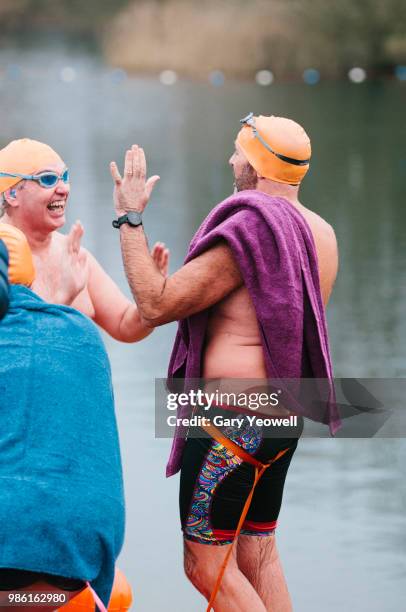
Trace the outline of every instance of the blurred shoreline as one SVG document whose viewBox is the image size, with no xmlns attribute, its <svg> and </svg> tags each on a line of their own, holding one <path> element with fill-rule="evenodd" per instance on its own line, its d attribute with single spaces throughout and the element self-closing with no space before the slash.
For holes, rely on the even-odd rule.
<svg viewBox="0 0 406 612">
<path fill-rule="evenodd" d="M 46 0 L 0 0 L 0 17 L 2 24 L 0 36 L 0 51 L 11 46 L 26 46 L 33 42 L 56 43 L 60 40 L 69 40 L 76 46 L 89 49 L 103 56 L 107 64 L 123 69 L 132 74 L 157 75 L 164 70 L 173 70 L 181 77 L 204 81 L 214 71 L 222 73 L 226 79 L 248 80 L 261 70 L 268 70 L 277 81 L 302 81 L 304 71 L 312 69 L 324 80 L 340 80 L 346 78 L 351 67 L 362 67 L 370 78 L 394 76 L 396 67 L 406 68 L 406 3 L 395 0 L 387 0 L 384 6 L 376 0 L 343 0 L 339 3 L 327 3 L 323 0 L 302 0 L 298 2 L 283 0 L 252 0 L 248 3 L 241 0 L 123 0 L 88 0 L 84 3 L 61 0 L 57 3 Z"/>
</svg>

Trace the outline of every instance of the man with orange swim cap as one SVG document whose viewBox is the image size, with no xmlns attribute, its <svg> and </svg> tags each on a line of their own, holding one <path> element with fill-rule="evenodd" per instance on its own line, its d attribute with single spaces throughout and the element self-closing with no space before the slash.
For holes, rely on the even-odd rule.
<svg viewBox="0 0 406 612">
<path fill-rule="evenodd" d="M 310 140 L 304 129 L 297 123 L 287 118 L 271 116 L 267 117 L 263 116 L 255 117 L 251 113 L 241 120 L 242 127 L 237 136 L 236 141 L 248 161 L 255 170 L 258 176 L 280 183 L 299 185 L 309 168 L 311 153 L 311 147 Z"/>
<path fill-rule="evenodd" d="M 153 327 L 179 320 L 179 326 L 168 369 L 168 386 L 172 391 L 196 391 L 193 381 L 203 379 L 199 384 L 212 398 L 218 390 L 230 395 L 253 386 L 252 378 L 264 389 L 269 389 L 268 379 L 325 378 L 332 386 L 332 370 L 324 309 L 334 285 L 338 262 L 337 246 L 332 226 L 299 201 L 299 186 L 308 169 L 311 155 L 310 141 L 303 128 L 290 119 L 249 115 L 243 119 L 229 163 L 233 169 L 235 193 L 212 209 L 193 237 L 183 267 L 164 281 L 155 273 L 142 226 L 119 225 L 119 220 L 129 214 L 140 215 L 149 203 L 149 194 L 144 151 L 136 145 L 126 152 L 123 177 L 113 161 L 110 170 L 115 183 L 114 202 L 120 230 L 122 254 L 128 282 L 143 318 Z M 206 436 L 183 424 L 194 414 L 192 405 L 179 406 L 177 427 L 167 467 L 167 477 L 180 471 L 180 510 L 184 544 L 184 566 L 188 578 L 209 602 L 207 610 L 292 611 L 291 601 L 274 540 L 286 475 L 302 429 L 282 428 L 281 438 L 275 436 L 275 427 L 252 423 L 229 399 L 228 403 L 197 410 L 197 415 L 223 420 L 224 428 L 200 426 Z M 333 434 L 340 425 L 333 401 L 328 405 L 328 423 Z M 238 381 L 248 386 L 238 389 Z"/>
<path fill-rule="evenodd" d="M 31 248 L 37 273 L 36 292 L 49 302 L 71 305 L 90 317 L 113 337 L 124 342 L 136 342 L 152 332 L 140 318 L 136 305 L 128 300 L 91 254 L 80 245 L 84 229 L 79 221 L 75 223 L 66 237 L 59 232 L 65 223 L 65 213 L 70 190 L 69 171 L 61 158 L 49 145 L 25 138 L 10 143 L 0 151 L 0 217 L 3 212 L 2 221 L 18 228 L 24 232 Z M 155 262 L 162 274 L 166 274 L 168 262 L 168 250 L 157 244 L 152 253 Z M 64 269 L 66 257 L 73 253 L 77 254 L 74 278 L 68 273 L 71 282 L 69 293 L 64 285 L 65 274 Z"/>
</svg>

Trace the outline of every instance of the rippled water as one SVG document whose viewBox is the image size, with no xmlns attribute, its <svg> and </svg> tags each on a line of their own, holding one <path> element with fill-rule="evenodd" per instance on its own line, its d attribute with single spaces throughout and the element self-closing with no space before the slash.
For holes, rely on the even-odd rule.
<svg viewBox="0 0 406 612">
<path fill-rule="evenodd" d="M 151 241 L 164 240 L 172 250 L 172 271 L 181 264 L 190 237 L 210 208 L 230 193 L 232 180 L 227 164 L 240 118 L 252 110 L 258 113 L 288 115 L 302 122 L 312 137 L 314 162 L 303 187 L 302 201 L 335 225 L 342 264 L 328 314 L 336 376 L 395 377 L 405 376 L 406 325 L 404 320 L 406 251 L 404 180 L 406 168 L 404 107 L 406 86 L 389 82 L 358 85 L 325 83 L 312 88 L 298 84 L 282 84 L 263 89 L 250 84 L 230 83 L 217 89 L 205 84 L 182 83 L 166 88 L 152 78 L 125 78 L 102 65 L 98 58 L 60 49 L 31 50 L 0 52 L 0 146 L 17 137 L 28 136 L 49 142 L 61 153 L 73 173 L 68 221 L 80 218 L 86 228 L 85 244 L 129 295 L 122 269 L 117 232 L 111 228 L 112 208 L 108 164 L 111 159 L 121 160 L 125 148 L 135 142 L 145 146 L 151 173 L 159 173 L 162 179 L 145 216 L 145 227 Z M 306 440 L 301 441 L 288 476 L 278 538 L 296 611 L 304 612 L 353 610 L 357 612 L 396 612 L 404 606 L 406 569 L 405 554 L 405 476 L 406 446 L 403 440 Z M 113 368 L 127 495 L 127 538 L 120 562 L 135 590 L 135 609 L 145 612 L 161 611 L 186 612 L 205 610 L 203 601 L 183 577 L 177 509 L 177 477 L 165 481 L 164 470 L 170 441 L 154 439 L 153 407 L 153 377 L 164 376 L 175 327 L 169 324 L 138 345 L 127 346 L 106 338 Z"/>
</svg>

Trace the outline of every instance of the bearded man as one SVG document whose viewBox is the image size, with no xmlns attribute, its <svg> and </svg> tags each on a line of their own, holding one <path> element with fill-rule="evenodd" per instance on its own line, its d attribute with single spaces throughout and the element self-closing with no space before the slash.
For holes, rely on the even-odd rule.
<svg viewBox="0 0 406 612">
<path fill-rule="evenodd" d="M 193 238 L 183 267 L 165 280 L 159 275 L 149 254 L 141 217 L 158 176 L 147 180 L 144 151 L 135 145 L 126 153 L 123 179 L 113 161 L 110 169 L 115 183 L 115 206 L 127 279 L 142 316 L 152 327 L 179 320 L 179 327 L 169 367 L 169 379 L 297 379 L 303 377 L 324 378 L 331 382 L 332 372 L 324 310 L 332 290 L 338 267 L 337 246 L 334 231 L 329 224 L 299 201 L 299 186 L 309 167 L 311 151 L 309 138 L 302 127 L 290 119 L 249 115 L 243 119 L 230 162 L 234 175 L 236 193 L 212 210 Z M 180 507 L 186 575 L 217 612 L 288 612 L 292 607 L 275 542 L 275 532 L 287 471 L 301 431 L 283 438 L 270 437 L 264 427 L 249 424 L 245 421 L 242 427 L 206 428 L 207 437 L 195 438 L 176 435 L 167 469 L 168 477 L 180 470 Z M 341 424 L 333 402 L 328 408 L 327 421 L 333 434 Z M 177 413 L 181 418 L 191 416 L 192 408 L 188 406 Z M 215 407 L 215 413 L 234 411 L 236 406 Z"/>
<path fill-rule="evenodd" d="M 64 226 L 66 209 L 70 190 L 69 171 L 61 157 L 48 145 L 27 138 L 13 141 L 0 151 L 0 214 L 3 222 L 8 223 L 23 231 L 30 245 L 36 269 L 35 292 L 47 301 L 72 306 L 91 318 L 114 338 L 124 342 L 136 342 L 152 332 L 142 320 L 136 306 L 127 299 L 89 251 L 80 246 L 84 227 L 76 221 L 67 237 L 58 231 Z M 66 252 L 77 252 L 75 275 L 75 283 L 70 283 L 70 292 L 68 296 L 63 285 L 64 271 L 63 257 Z M 168 261 L 168 251 L 160 244 L 151 252 L 160 274 L 166 275 Z"/>
</svg>

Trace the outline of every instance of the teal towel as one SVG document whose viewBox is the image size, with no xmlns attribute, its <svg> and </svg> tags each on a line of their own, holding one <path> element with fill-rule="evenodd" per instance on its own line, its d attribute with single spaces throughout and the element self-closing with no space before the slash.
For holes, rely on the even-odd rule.
<svg viewBox="0 0 406 612">
<path fill-rule="evenodd" d="M 8 252 L 4 242 L 0 239 L 0 319 L 2 319 L 7 311 L 9 298 L 8 297 Z"/>
<path fill-rule="evenodd" d="M 89 581 L 107 606 L 113 581 L 115 562 L 122 546 L 124 530 L 124 501 L 121 464 L 109 362 L 100 334 L 91 320 L 70 307 L 48 304 L 26 287 L 11 285 L 9 310 L 0 325 L 0 566 L 47 573 Z"/>
</svg>

